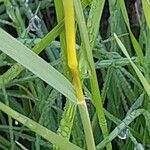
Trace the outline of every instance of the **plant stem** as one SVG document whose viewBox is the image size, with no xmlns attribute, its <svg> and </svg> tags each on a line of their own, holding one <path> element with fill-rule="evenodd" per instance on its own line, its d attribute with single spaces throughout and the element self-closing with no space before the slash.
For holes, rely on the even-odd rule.
<svg viewBox="0 0 150 150">
<path fill-rule="evenodd" d="M 79 27 L 81 37 L 82 41 L 82 45 L 81 46 L 84 51 L 85 58 L 87 61 L 87 65 L 88 63 L 90 74 L 91 72 L 90 81 L 92 97 L 98 118 L 100 127 L 102 131 L 103 135 L 104 138 L 108 136 L 108 133 L 107 124 L 103 110 L 103 106 L 99 89 L 99 87 L 96 74 L 95 66 L 92 53 L 92 50 L 91 50 L 94 46 L 94 42 L 97 35 L 97 31 L 94 26 L 92 26 L 92 29 L 89 28 L 89 32 L 92 33 L 94 33 L 90 31 L 93 29 L 95 34 L 90 35 L 89 37 L 88 32 L 88 31 L 86 26 L 84 17 L 82 9 L 80 0 L 75 0 L 74 3 L 76 14 L 77 20 Z M 111 150 L 112 148 L 111 143 L 108 143 L 107 148 L 107 150 Z M 102 5 L 101 8 L 104 4 L 104 0 L 103 2 L 102 1 L 98 3 L 102 3 L 101 5 Z M 93 20 L 88 21 L 93 23 L 91 24 L 94 25 L 94 20 Z M 94 4 L 92 5 L 96 5 L 96 1 L 93 1 Z M 97 16 L 92 16 L 95 18 L 97 18 Z M 93 9 L 92 7 L 92 13 L 93 11 L 94 7 Z M 90 18 L 92 18 L 91 16 Z M 97 24 L 96 26 L 98 26 Z M 91 40 L 91 44 L 90 42 Z"/>
<path fill-rule="evenodd" d="M 93 150 L 95 149 L 95 145 L 92 130 L 90 120 L 86 104 L 85 102 L 83 93 L 80 79 L 78 71 L 78 64 L 76 56 L 75 43 L 75 26 L 74 13 L 73 0 L 64 0 L 63 3 L 64 7 L 65 23 L 65 29 L 67 46 L 68 64 L 69 67 L 72 75 L 74 87 L 75 87 L 76 93 L 78 100 L 78 104 L 81 117 L 83 125 L 86 138 L 87 148 L 89 150 Z"/>
</svg>

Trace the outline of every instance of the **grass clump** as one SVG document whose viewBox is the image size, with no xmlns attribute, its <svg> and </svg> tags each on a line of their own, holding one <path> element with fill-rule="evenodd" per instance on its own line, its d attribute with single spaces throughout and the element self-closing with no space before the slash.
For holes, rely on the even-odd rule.
<svg viewBox="0 0 150 150">
<path fill-rule="evenodd" d="M 93 150 L 105 149 L 109 150 L 116 149 L 122 150 L 145 149 L 150 149 L 150 125 L 149 121 L 150 117 L 150 93 L 149 40 L 150 30 L 149 14 L 150 6 L 147 0 L 132 2 L 125 0 L 116 1 L 108 0 L 53 0 L 31 1 L 17 0 L 1 0 L 0 3 L 0 149 L 5 150 L 25 150 L 29 149 L 34 150 L 52 149 L 57 150 L 80 150 L 84 149 Z"/>
</svg>

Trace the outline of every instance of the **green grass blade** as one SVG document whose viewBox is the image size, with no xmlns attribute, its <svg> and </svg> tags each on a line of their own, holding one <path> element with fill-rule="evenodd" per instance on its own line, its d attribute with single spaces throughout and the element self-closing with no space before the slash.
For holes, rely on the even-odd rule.
<svg viewBox="0 0 150 150">
<path fill-rule="evenodd" d="M 34 52 L 38 54 L 42 52 L 42 50 L 48 46 L 58 35 L 62 32 L 64 24 L 64 20 L 61 20 L 58 25 L 49 32 L 38 44 L 37 43 L 33 49 Z"/>
<path fill-rule="evenodd" d="M 90 43 L 91 49 L 93 49 L 95 42 L 96 39 L 98 34 L 99 29 L 99 25 L 103 10 L 105 2 L 105 0 L 93 0 L 91 6 L 90 13 L 88 18 L 87 25 L 88 32 Z"/>
<path fill-rule="evenodd" d="M 62 115 L 62 119 L 61 119 L 59 127 L 57 131 L 58 135 L 62 136 L 63 137 L 68 140 L 70 139 L 70 137 L 74 120 L 75 115 L 76 113 L 76 109 L 77 105 L 71 102 L 70 100 L 66 99 L 67 100 L 65 104 L 64 110 Z M 67 48 L 66 43 L 65 30 L 63 30 L 60 35 L 60 39 L 61 51 L 63 62 L 62 60 L 63 66 L 63 74 L 67 79 L 71 79 L 71 76 L 69 72 L 69 68 L 67 64 Z M 63 8 L 63 1 L 61 0 L 56 0 L 54 1 L 55 7 L 57 17 L 57 21 L 59 24 L 64 17 Z M 54 146 L 55 150 L 61 150 L 61 148 L 59 147 Z"/>
<path fill-rule="evenodd" d="M 69 142 L 63 138 L 59 136 L 55 133 L 42 126 L 34 121 L 23 115 L 15 111 L 9 107 L 0 102 L 0 110 L 4 112 L 11 117 L 15 119 L 27 127 L 41 136 L 50 142 L 61 147 L 66 150 L 82 150 L 82 149 L 73 144 Z"/>
<path fill-rule="evenodd" d="M 149 97 L 150 97 L 150 86 L 148 82 L 141 72 L 131 59 L 125 47 L 115 33 L 114 35 L 119 46 L 126 57 L 127 57 L 131 64 L 137 75 L 143 86 Z"/>
<path fill-rule="evenodd" d="M 88 150 L 95 150 L 95 143 L 92 129 L 91 128 L 91 123 L 89 117 L 87 106 L 85 101 L 83 102 L 78 104 L 78 106 L 81 118 L 82 119 L 82 123 L 84 128 L 85 136 L 87 147 Z"/>
<path fill-rule="evenodd" d="M 143 11 L 146 19 L 147 24 L 150 30 L 150 2 L 147 0 L 142 0 Z"/>
<path fill-rule="evenodd" d="M 15 60 L 21 64 L 39 77 L 47 83 L 56 89 L 61 93 L 67 97 L 75 102 L 76 100 L 75 92 L 73 87 L 71 83 L 61 74 L 51 66 L 42 59 L 32 51 L 19 42 L 14 38 L 4 31 L 5 30 L 0 29 L 0 50 L 1 50 Z"/>
<path fill-rule="evenodd" d="M 144 56 L 141 48 L 139 44 L 131 30 L 128 16 L 127 11 L 126 9 L 124 0 L 120 0 L 120 6 L 122 13 L 124 19 L 126 24 L 129 31 L 130 36 L 131 40 L 132 43 L 135 51 L 138 57 L 142 64 L 144 60 Z"/>
<path fill-rule="evenodd" d="M 96 150 L 99 150 L 105 147 L 107 143 L 111 141 L 116 137 L 117 137 L 118 134 L 136 118 L 140 115 L 144 113 L 145 111 L 145 109 L 137 109 L 139 110 L 135 110 L 124 118 L 122 122 L 109 134 L 109 136 L 104 139 L 101 143 L 96 146 Z"/>
<path fill-rule="evenodd" d="M 80 1 L 79 0 L 75 0 L 77 1 L 74 1 L 75 10 L 77 19 L 77 24 L 78 22 L 81 38 L 83 43 L 82 44 L 85 56 L 86 56 L 87 62 L 90 68 L 91 74 L 90 78 L 90 82 L 92 93 L 92 98 L 94 102 L 94 106 L 96 107 L 96 112 L 98 116 L 99 124 L 102 131 L 104 137 L 108 136 L 108 132 L 106 120 L 104 115 L 102 102 L 99 90 L 99 88 L 96 74 L 94 61 L 93 58 L 92 51 L 91 47 L 93 47 L 98 33 L 99 21 L 101 17 L 101 14 L 103 7 L 105 1 L 100 1 L 94 0 L 92 3 L 91 9 L 92 9 L 89 19 L 89 23 L 88 27 L 90 27 L 87 29 L 83 13 Z M 107 149 L 111 149 L 111 145 L 110 142 L 107 146 Z M 101 13 L 96 13 L 94 16 L 94 12 L 99 12 Z M 92 34 L 88 35 L 88 30 L 90 34 L 91 33 Z M 96 25 L 94 22 L 98 22 L 97 23 Z M 96 11 L 95 9 L 96 7 Z M 90 25 L 91 22 L 91 26 Z"/>
<path fill-rule="evenodd" d="M 59 35 L 63 28 L 63 21 L 61 21 L 58 25 L 51 30 L 34 48 L 33 47 L 33 51 L 37 54 L 41 53 L 43 49 L 47 47 L 55 38 Z M 5 85 L 8 83 L 20 74 L 24 69 L 24 67 L 18 63 L 15 64 L 6 72 L 2 75 L 0 77 L 0 86 Z"/>
</svg>

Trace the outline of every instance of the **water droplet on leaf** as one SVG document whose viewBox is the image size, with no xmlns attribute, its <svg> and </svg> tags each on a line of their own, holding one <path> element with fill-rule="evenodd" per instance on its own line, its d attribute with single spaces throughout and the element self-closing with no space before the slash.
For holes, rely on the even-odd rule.
<svg viewBox="0 0 150 150">
<path fill-rule="evenodd" d="M 34 16 L 33 16 L 29 22 L 29 27 L 31 31 L 35 31 L 40 30 L 41 26 L 41 19 L 36 15 Z"/>
<path fill-rule="evenodd" d="M 118 138 L 123 140 L 127 138 L 128 134 L 128 129 L 126 128 L 124 129 L 118 134 Z"/>
<path fill-rule="evenodd" d="M 25 3 L 29 3 L 29 0 L 23 0 L 20 2 Z"/>
<path fill-rule="evenodd" d="M 19 124 L 18 121 L 15 120 L 15 125 L 17 126 Z"/>
</svg>

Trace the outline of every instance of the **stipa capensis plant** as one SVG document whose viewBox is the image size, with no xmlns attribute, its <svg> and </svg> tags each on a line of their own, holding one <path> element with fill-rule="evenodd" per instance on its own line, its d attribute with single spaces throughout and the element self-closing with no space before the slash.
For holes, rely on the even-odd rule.
<svg viewBox="0 0 150 150">
<path fill-rule="evenodd" d="M 78 0 L 74 1 L 65 0 L 45 1 L 22 1 L 7 0 L 1 1 L 0 10 L 0 51 L 0 65 L 1 69 L 0 82 L 0 108 L 1 112 L 0 116 L 0 140 L 0 145 L 1 149 L 91 149 L 127 149 L 147 149 L 149 144 L 149 60 L 149 22 L 148 17 L 149 3 L 145 0 L 142 1 L 143 12 L 138 16 L 140 27 L 140 33 L 138 38 L 134 36 L 129 19 L 131 13 L 127 13 L 127 9 L 124 0 L 114 2 L 108 1 L 104 8 L 105 1 L 104 0 L 82 1 Z M 103 26 L 104 9 L 109 11 L 106 33 L 102 32 Z M 53 12 L 54 8 L 56 13 L 55 19 L 53 20 L 49 13 Z M 10 29 L 15 32 L 10 33 Z"/>
</svg>

